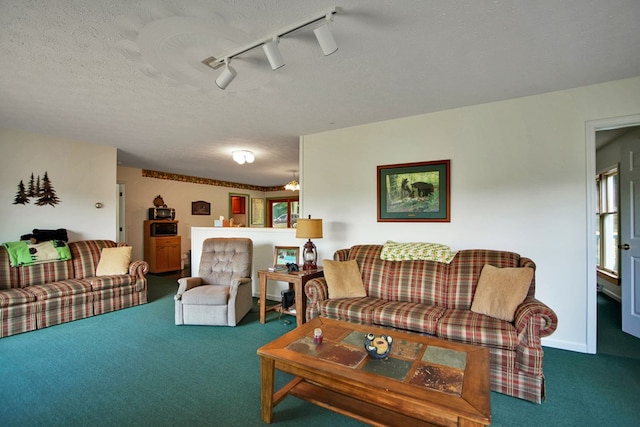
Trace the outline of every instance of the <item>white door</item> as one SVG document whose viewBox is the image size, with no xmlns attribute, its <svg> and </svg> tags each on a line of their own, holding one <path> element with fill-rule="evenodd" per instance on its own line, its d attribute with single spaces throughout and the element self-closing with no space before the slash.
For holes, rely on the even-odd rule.
<svg viewBox="0 0 640 427">
<path fill-rule="evenodd" d="M 620 171 L 619 175 L 620 183 L 620 257 L 622 296 L 622 330 L 640 339 L 640 138 L 634 138 L 624 143 L 621 148 Z"/>
</svg>

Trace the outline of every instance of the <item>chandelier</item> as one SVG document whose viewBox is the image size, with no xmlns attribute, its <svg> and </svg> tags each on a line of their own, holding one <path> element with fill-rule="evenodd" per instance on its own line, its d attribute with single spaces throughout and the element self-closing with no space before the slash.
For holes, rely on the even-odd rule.
<svg viewBox="0 0 640 427">
<path fill-rule="evenodd" d="M 300 190 L 300 186 L 298 182 L 297 182 L 295 178 L 295 173 L 293 176 L 293 179 L 284 186 L 285 190 L 296 191 Z"/>
</svg>

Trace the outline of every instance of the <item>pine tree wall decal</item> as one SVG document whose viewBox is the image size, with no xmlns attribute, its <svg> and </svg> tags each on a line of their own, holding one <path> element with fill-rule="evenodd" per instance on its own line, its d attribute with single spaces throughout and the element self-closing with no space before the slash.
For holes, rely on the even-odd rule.
<svg viewBox="0 0 640 427">
<path fill-rule="evenodd" d="M 38 197 L 38 199 L 35 203 L 35 205 L 40 206 L 50 205 L 55 207 L 60 201 L 52 184 L 48 176 L 48 172 L 45 172 L 42 178 L 38 175 L 36 179 L 32 172 L 26 189 L 22 179 L 18 186 L 18 191 L 14 200 L 13 204 L 20 204 L 25 205 L 30 203 L 30 198 Z"/>
<path fill-rule="evenodd" d="M 52 185 L 48 177 L 48 173 L 46 171 L 42 180 L 42 186 L 39 192 L 40 197 L 35 204 L 39 206 L 49 205 L 54 206 L 60 202 Z"/>
<path fill-rule="evenodd" d="M 29 181 L 28 192 L 28 196 L 31 197 L 35 197 L 37 192 L 37 190 L 35 186 L 35 182 L 33 173 L 31 173 L 31 176 Z"/>
<path fill-rule="evenodd" d="M 18 186 L 18 191 L 14 200 L 13 204 L 20 204 L 24 205 L 30 203 L 28 195 L 25 189 L 25 186 L 22 180 L 21 180 Z"/>
</svg>

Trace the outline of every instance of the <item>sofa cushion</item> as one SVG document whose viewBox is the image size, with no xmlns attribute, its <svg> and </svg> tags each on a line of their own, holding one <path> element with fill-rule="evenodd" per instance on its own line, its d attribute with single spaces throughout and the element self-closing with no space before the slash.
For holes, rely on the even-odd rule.
<svg viewBox="0 0 640 427">
<path fill-rule="evenodd" d="M 0 290 L 0 308 L 4 308 L 14 306 L 22 305 L 26 305 L 27 303 L 35 301 L 35 296 L 23 289 L 15 288 L 14 289 Z"/>
<path fill-rule="evenodd" d="M 432 261 L 419 260 L 413 261 L 386 261 L 381 259 L 382 245 L 355 245 L 349 249 L 349 259 L 356 260 L 359 265 L 364 286 L 368 296 L 379 298 L 385 301 L 401 301 L 446 306 L 448 294 L 447 287 L 447 275 L 451 264 Z"/>
<path fill-rule="evenodd" d="M 517 343 L 517 334 L 514 326 L 509 322 L 467 310 L 453 309 L 447 309 L 438 322 L 437 329 L 437 337 L 465 343 L 505 349 L 510 350 L 515 350 Z"/>
<path fill-rule="evenodd" d="M 367 296 L 362 280 L 361 273 L 355 260 L 340 262 L 341 261 L 323 260 L 323 265 L 324 275 L 328 289 L 328 297 L 331 299 L 363 297 Z"/>
<path fill-rule="evenodd" d="M 435 335 L 437 330 L 437 322 L 447 309 L 443 307 L 410 302 L 389 302 L 373 309 L 373 323 L 379 325 L 387 326 L 406 330 L 417 331 L 433 335 Z"/>
<path fill-rule="evenodd" d="M 488 264 L 498 267 L 520 267 L 520 256 L 516 253 L 504 251 L 481 249 L 458 250 L 455 258 L 449 265 L 447 295 L 443 305 L 450 308 L 470 310 L 478 280 L 484 265 Z"/>
<path fill-rule="evenodd" d="M 125 287 L 129 287 L 137 283 L 136 277 L 126 274 L 119 275 L 94 277 L 85 278 L 84 280 L 89 283 L 93 291 L 116 288 Z M 141 290 L 140 288 L 135 290 Z"/>
<path fill-rule="evenodd" d="M 107 248 L 116 247 L 116 243 L 108 240 L 87 240 L 68 243 L 72 254 L 73 272 L 73 277 L 77 279 L 82 279 L 86 277 L 95 277 L 95 273 L 101 256 L 101 252 L 103 248 Z"/>
<path fill-rule="evenodd" d="M 96 271 L 96 276 L 106 276 L 123 274 L 127 274 L 131 262 L 132 250 L 132 246 L 123 246 L 125 247 L 103 248 L 101 252 L 101 256 Z"/>
<path fill-rule="evenodd" d="M 91 290 L 90 284 L 82 280 L 70 279 L 68 280 L 32 286 L 25 288 L 26 291 L 35 296 L 36 300 L 42 300 L 66 297 L 74 295 L 89 293 Z"/>
<path fill-rule="evenodd" d="M 360 298 L 328 299 L 318 302 L 318 312 L 319 316 L 356 323 L 369 324 L 373 324 L 373 310 L 377 307 L 383 305 L 385 302 L 377 298 L 365 297 Z"/>
<path fill-rule="evenodd" d="M 10 259 L 9 254 L 6 248 L 2 245 L 0 245 L 0 290 L 6 289 L 21 288 L 19 280 L 18 269 L 9 267 L 10 263 Z"/>
<path fill-rule="evenodd" d="M 514 314 L 517 307 L 522 303 L 526 296 L 533 276 L 533 268 L 498 268 L 487 264 L 483 268 L 479 278 L 471 309 L 471 311 L 511 322 L 514 320 Z"/>
<path fill-rule="evenodd" d="M 60 281 L 68 280 L 74 278 L 73 271 L 73 260 L 54 262 L 42 263 L 26 266 L 17 267 L 19 278 L 21 288 L 26 288 L 30 286 Z"/>
</svg>

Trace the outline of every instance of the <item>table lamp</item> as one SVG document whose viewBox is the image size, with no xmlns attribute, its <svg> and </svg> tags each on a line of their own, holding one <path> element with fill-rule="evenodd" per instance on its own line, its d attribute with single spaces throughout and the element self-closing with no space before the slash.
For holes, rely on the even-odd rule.
<svg viewBox="0 0 640 427">
<path fill-rule="evenodd" d="M 315 244 L 310 240 L 313 238 L 323 238 L 322 227 L 322 219 L 312 219 L 310 214 L 307 219 L 299 218 L 296 227 L 296 238 L 306 238 L 309 240 L 304 244 L 303 251 L 303 258 L 304 262 L 303 266 L 303 270 L 313 270 L 317 269 L 317 252 Z"/>
</svg>

